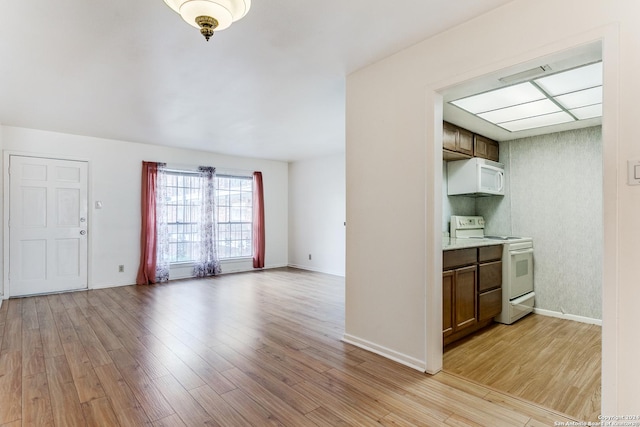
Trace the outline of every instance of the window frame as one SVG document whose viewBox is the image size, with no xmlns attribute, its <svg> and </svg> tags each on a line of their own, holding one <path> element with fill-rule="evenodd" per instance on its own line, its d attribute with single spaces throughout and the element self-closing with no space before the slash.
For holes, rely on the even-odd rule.
<svg viewBox="0 0 640 427">
<path fill-rule="evenodd" d="M 218 229 L 216 235 L 216 248 L 220 262 L 231 262 L 252 259 L 253 255 L 253 177 L 251 176 L 229 173 L 216 173 L 215 178 L 216 202 L 216 220 Z M 241 195 L 249 192 L 250 198 L 249 213 L 248 215 L 249 221 L 224 221 L 223 224 L 236 225 L 249 225 L 248 230 L 249 235 L 248 244 L 250 253 L 246 255 L 223 257 L 220 244 L 222 240 L 221 238 L 219 208 L 219 179 L 238 179 L 248 181 L 250 185 L 250 191 L 240 191 Z M 200 172 L 188 169 L 168 168 L 165 173 L 168 175 L 179 176 L 200 177 Z M 173 260 L 169 261 L 171 266 L 180 267 L 186 267 L 193 264 L 197 261 L 193 258 L 192 260 L 176 261 Z M 189 224 L 199 229 L 199 223 L 189 223 L 171 222 L 167 219 L 167 227 Z M 229 211 L 228 218 L 231 218 L 231 205 L 225 205 Z M 228 242 L 247 240 L 242 238 L 238 239 L 227 239 Z M 167 201 L 167 209 L 170 209 L 171 204 Z M 169 192 L 170 185 L 167 182 L 167 192 Z M 170 240 L 169 245 L 178 244 Z M 196 206 L 198 210 L 201 205 L 201 201 Z M 177 204 L 173 206 L 186 206 Z M 245 210 L 248 207 L 244 206 Z"/>
<path fill-rule="evenodd" d="M 219 179 L 236 179 L 249 182 L 250 187 L 250 191 L 240 191 L 241 199 L 243 194 L 249 193 L 249 207 L 241 205 L 240 209 L 248 209 L 248 221 L 231 221 L 231 212 L 228 212 L 229 221 L 220 221 L 220 216 L 216 211 L 218 229 L 216 234 L 217 238 L 216 242 L 219 259 L 222 261 L 230 261 L 252 259 L 253 255 L 253 194 L 254 190 L 253 185 L 253 176 L 241 175 L 230 173 L 221 173 L 216 175 L 216 209 L 220 210 L 219 197 Z M 220 223 L 232 225 L 249 225 L 248 229 L 249 239 L 228 239 L 228 241 L 239 241 L 248 240 L 248 244 L 249 254 L 236 256 L 222 257 L 220 244 L 221 240 Z M 225 206 L 231 209 L 231 204 Z M 233 233 L 230 229 L 228 233 Z M 240 233 L 245 232 L 241 229 Z"/>
<path fill-rule="evenodd" d="M 200 175 L 198 171 L 183 169 L 168 169 L 164 172 L 168 175 L 200 178 Z M 169 222 L 169 218 L 170 216 L 169 211 L 171 204 L 167 201 L 166 205 L 167 211 L 167 227 L 175 226 L 186 225 L 195 226 L 198 230 L 197 232 L 193 232 L 190 234 L 199 234 L 199 227 L 199 222 L 190 222 L 182 223 L 177 221 L 178 216 L 176 211 L 176 222 Z M 175 260 L 169 260 L 170 265 L 181 266 L 187 266 L 196 262 L 195 258 L 190 260 L 181 260 L 183 261 Z M 167 193 L 169 193 L 169 189 L 173 187 L 168 184 L 169 179 L 167 179 Z M 184 206 L 186 205 L 176 203 L 175 205 L 177 210 L 180 206 Z M 169 242 L 170 247 L 174 244 L 170 237 Z M 201 201 L 196 205 L 199 210 L 202 202 Z M 192 242 L 192 251 L 193 249 L 193 243 L 200 243 L 199 242 Z M 188 187 L 181 186 L 183 189 Z M 176 233 L 177 234 L 185 234 L 183 233 Z M 170 248 L 170 254 L 172 253 Z"/>
</svg>

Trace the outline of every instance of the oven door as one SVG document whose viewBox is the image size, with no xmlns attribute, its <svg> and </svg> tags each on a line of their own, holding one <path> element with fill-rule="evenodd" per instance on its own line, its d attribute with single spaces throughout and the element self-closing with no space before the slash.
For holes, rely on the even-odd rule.
<svg viewBox="0 0 640 427">
<path fill-rule="evenodd" d="M 509 253 L 510 258 L 509 263 L 509 280 L 510 284 L 509 299 L 511 300 L 527 293 L 533 291 L 533 248 L 527 248 L 529 249 L 511 250 Z"/>
</svg>

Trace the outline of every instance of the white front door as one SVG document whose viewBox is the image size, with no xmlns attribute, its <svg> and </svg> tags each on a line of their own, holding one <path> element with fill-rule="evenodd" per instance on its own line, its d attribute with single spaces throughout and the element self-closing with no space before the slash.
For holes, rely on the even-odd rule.
<svg viewBox="0 0 640 427">
<path fill-rule="evenodd" d="M 88 203 L 87 162 L 18 156 L 11 155 L 9 174 L 10 183 L 10 212 L 9 223 L 10 243 L 9 296 L 17 296 L 49 293 L 87 288 L 87 257 Z"/>
</svg>

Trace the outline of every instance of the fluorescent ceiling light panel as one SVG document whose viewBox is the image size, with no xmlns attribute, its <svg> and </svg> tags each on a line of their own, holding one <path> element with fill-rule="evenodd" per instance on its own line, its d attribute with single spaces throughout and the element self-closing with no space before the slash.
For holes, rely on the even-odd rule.
<svg viewBox="0 0 640 427">
<path fill-rule="evenodd" d="M 582 120 L 602 116 L 602 69 L 602 61 L 525 82 L 452 101 L 450 103 L 486 121 L 497 125 L 509 131 L 514 132 Z M 549 66 L 541 66 L 499 80 L 523 78 L 550 70 Z"/>
<path fill-rule="evenodd" d="M 529 82 L 519 84 L 453 101 L 451 103 L 465 110 L 475 114 L 512 106 L 546 98 L 542 92 Z"/>
<path fill-rule="evenodd" d="M 567 109 L 571 109 L 591 105 L 602 103 L 602 86 L 579 91 L 555 97 L 554 99 Z"/>
<path fill-rule="evenodd" d="M 598 62 L 593 64 L 573 69 L 568 71 L 562 72 L 535 80 L 535 83 L 552 96 L 555 96 L 602 85 L 602 62 Z"/>
<path fill-rule="evenodd" d="M 537 101 L 527 103 L 479 114 L 478 116 L 492 123 L 498 123 L 505 122 L 536 116 L 542 115 L 554 112 L 561 111 L 561 108 L 548 99 L 544 99 Z"/>
<path fill-rule="evenodd" d="M 559 112 L 512 121 L 498 124 L 501 127 L 513 132 L 536 128 L 547 126 L 574 121 L 574 119 L 567 113 L 563 111 Z"/>
<path fill-rule="evenodd" d="M 598 105 L 593 105 L 575 109 L 569 111 L 580 120 L 583 120 L 591 118 L 600 117 L 602 116 L 602 104 L 596 104 Z"/>
</svg>

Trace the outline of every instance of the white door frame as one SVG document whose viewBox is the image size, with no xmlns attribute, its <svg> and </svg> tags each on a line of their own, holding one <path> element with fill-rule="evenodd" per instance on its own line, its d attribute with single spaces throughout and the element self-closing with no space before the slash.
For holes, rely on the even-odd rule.
<svg viewBox="0 0 640 427">
<path fill-rule="evenodd" d="M 512 66 L 575 48 L 589 43 L 602 42 L 604 97 L 602 126 L 603 188 L 603 225 L 604 233 L 603 256 L 602 315 L 602 413 L 615 413 L 617 398 L 616 380 L 618 339 L 617 335 L 618 323 L 616 308 L 619 291 L 619 279 L 617 270 L 618 224 L 618 173 L 619 127 L 617 110 L 619 103 L 618 75 L 619 71 L 619 25 L 611 24 L 543 47 L 451 78 L 446 81 L 440 82 L 426 90 L 426 120 L 433 132 L 427 134 L 425 143 L 432 149 L 426 149 L 427 180 L 426 245 L 427 253 L 425 269 L 426 321 L 426 371 L 433 374 L 442 370 L 442 279 L 442 162 L 442 92 L 448 88 Z"/>
<path fill-rule="evenodd" d="M 82 161 L 87 163 L 88 172 L 87 176 L 88 180 L 87 184 L 88 198 L 87 227 L 87 289 L 92 289 L 91 271 L 92 263 L 92 235 L 91 231 L 92 225 L 92 180 L 91 176 L 92 172 L 91 163 L 89 159 L 79 157 L 56 154 L 38 153 L 8 150 L 3 151 L 3 169 L 2 173 L 3 185 L 3 214 L 2 218 L 3 228 L 2 263 L 1 267 L 3 272 L 2 283 L 0 287 L 0 300 L 9 298 L 9 293 L 10 237 L 9 225 L 10 203 L 10 179 L 9 175 L 10 157 L 15 156 L 42 158 L 56 160 Z"/>
</svg>

